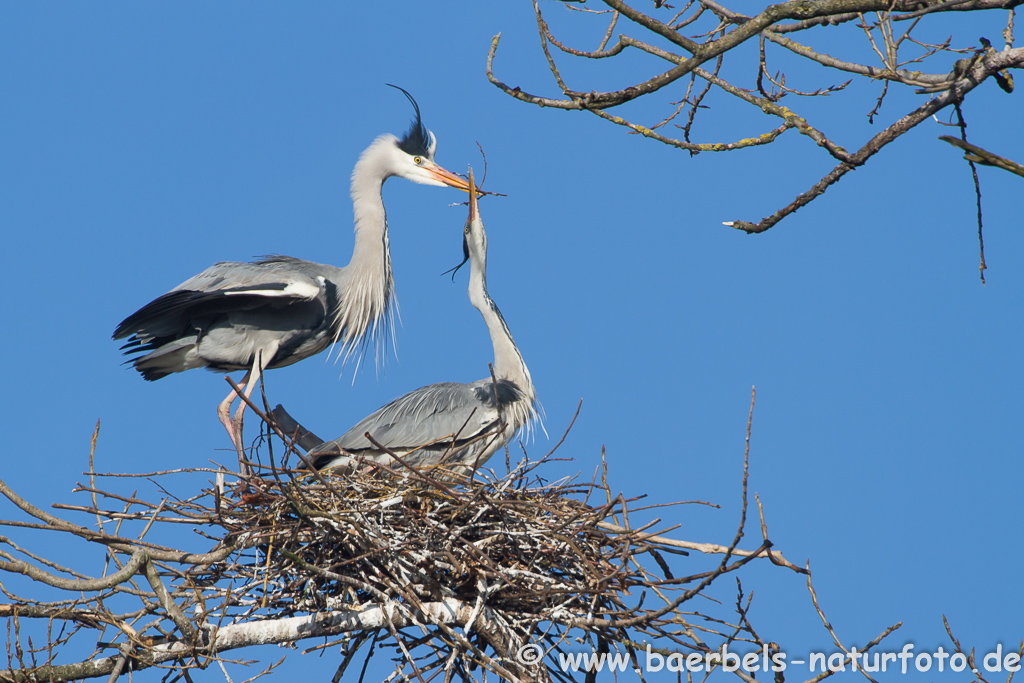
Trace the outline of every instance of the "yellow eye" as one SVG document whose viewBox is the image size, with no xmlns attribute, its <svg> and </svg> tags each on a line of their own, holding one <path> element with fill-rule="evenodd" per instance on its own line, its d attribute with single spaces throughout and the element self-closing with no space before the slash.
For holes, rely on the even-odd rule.
<svg viewBox="0 0 1024 683">
<path fill-rule="evenodd" d="M 423 159 L 419 156 L 416 156 L 414 159 L 414 163 L 418 165 L 422 164 Z"/>
</svg>

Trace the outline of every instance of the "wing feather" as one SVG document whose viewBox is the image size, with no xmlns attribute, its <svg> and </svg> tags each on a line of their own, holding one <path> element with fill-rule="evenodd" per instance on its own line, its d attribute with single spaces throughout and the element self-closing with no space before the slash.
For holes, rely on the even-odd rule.
<svg viewBox="0 0 1024 683">
<path fill-rule="evenodd" d="M 368 431 L 378 443 L 394 451 L 413 448 L 457 436 L 461 440 L 472 438 L 492 425 L 497 418 L 497 413 L 487 393 L 479 390 L 483 380 L 471 384 L 441 383 L 420 388 L 393 401 L 359 422 L 342 436 L 316 449 L 322 451 L 342 449 L 349 451 L 376 449 L 365 436 Z"/>
<path fill-rule="evenodd" d="M 197 312 L 208 313 L 256 308 L 273 300 L 283 303 L 290 299 L 296 301 L 309 301 L 320 295 L 324 287 L 324 277 L 318 273 L 319 264 L 288 257 L 269 257 L 252 263 L 236 262 L 221 262 L 196 275 L 144 306 L 120 323 L 113 334 L 114 340 L 130 336 L 143 341 L 176 334 L 187 325 L 186 319 Z"/>
</svg>

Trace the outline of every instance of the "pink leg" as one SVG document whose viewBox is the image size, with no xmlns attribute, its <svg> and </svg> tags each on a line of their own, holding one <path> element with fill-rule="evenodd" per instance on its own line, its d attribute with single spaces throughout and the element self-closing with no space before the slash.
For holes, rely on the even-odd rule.
<svg viewBox="0 0 1024 683">
<path fill-rule="evenodd" d="M 230 417 L 230 409 L 232 402 L 237 398 L 237 394 L 233 388 L 226 397 L 219 405 L 217 411 L 219 419 L 222 424 L 225 428 L 238 454 L 240 466 L 240 472 L 244 475 L 248 475 L 248 470 L 244 463 L 244 456 L 240 430 L 236 430 L 235 425 Z M 247 388 L 252 371 L 248 371 L 239 386 L 241 388 Z"/>
<path fill-rule="evenodd" d="M 259 350 L 254 364 L 246 376 L 247 382 L 239 387 L 247 399 L 250 397 L 255 387 L 262 380 L 262 373 L 278 349 L 275 345 L 269 348 Z M 252 472 L 245 458 L 242 437 L 242 425 L 244 412 L 247 406 L 246 401 L 241 401 L 232 421 L 232 432 L 237 435 L 236 447 L 238 451 L 240 468 L 240 473 L 247 476 Z M 226 407 L 222 421 L 228 415 Z"/>
</svg>

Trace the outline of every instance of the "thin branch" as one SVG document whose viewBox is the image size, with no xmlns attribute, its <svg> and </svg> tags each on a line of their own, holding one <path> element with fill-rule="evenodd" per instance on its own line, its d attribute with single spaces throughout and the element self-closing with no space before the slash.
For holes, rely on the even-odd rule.
<svg viewBox="0 0 1024 683">
<path fill-rule="evenodd" d="M 939 139 L 965 151 L 964 159 L 979 164 L 1000 168 L 1020 176 L 1024 177 L 1024 166 L 1014 161 L 991 152 L 966 141 L 943 134 Z"/>
<path fill-rule="evenodd" d="M 763 232 L 822 194 L 845 174 L 864 163 L 888 144 L 940 110 L 960 100 L 992 74 L 1011 65 L 1024 65 L 1024 47 L 987 56 L 981 59 L 946 91 L 941 93 L 874 136 L 846 162 L 841 163 L 806 192 L 800 195 L 787 206 L 757 223 L 742 221 L 731 221 L 724 224 L 752 234 Z"/>
</svg>

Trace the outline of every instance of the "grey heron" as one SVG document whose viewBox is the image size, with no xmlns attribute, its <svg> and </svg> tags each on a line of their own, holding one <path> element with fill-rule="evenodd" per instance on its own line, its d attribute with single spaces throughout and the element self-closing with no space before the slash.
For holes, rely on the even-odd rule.
<svg viewBox="0 0 1024 683">
<path fill-rule="evenodd" d="M 270 256 L 251 262 L 220 262 L 187 280 L 124 319 L 114 331 L 113 339 L 129 339 L 122 349 L 145 380 L 155 381 L 173 373 L 204 367 L 218 372 L 247 371 L 239 387 L 248 399 L 264 370 L 287 366 L 339 343 L 338 356 L 346 358 L 392 327 L 393 282 L 386 215 L 382 197 L 383 182 L 395 175 L 422 184 L 469 190 L 468 182 L 435 163 L 436 137 L 423 125 L 418 105 L 406 90 L 400 89 L 412 104 L 416 115 L 408 132 L 401 139 L 391 134 L 380 135 L 361 154 L 350 177 L 356 238 L 350 262 L 343 268 L 285 256 Z M 242 419 L 246 404 L 243 400 L 232 418 L 229 411 L 237 394 L 233 389 L 216 410 L 236 449 L 242 473 L 248 473 L 242 442 Z"/>
<path fill-rule="evenodd" d="M 307 432 L 279 405 L 273 413 L 279 424 L 289 435 L 299 434 L 299 445 L 309 451 L 307 458 L 316 469 L 351 469 L 359 460 L 392 464 L 391 452 L 413 467 L 443 466 L 447 471 L 463 474 L 470 473 L 480 466 L 520 430 L 538 417 L 535 389 L 528 369 L 497 306 L 488 293 L 486 275 L 487 238 L 478 208 L 475 182 L 470 168 L 469 177 L 469 216 L 464 229 L 464 261 L 470 261 L 469 299 L 481 314 L 489 331 L 494 353 L 493 376 L 469 383 L 445 382 L 422 387 L 393 401 L 362 420 L 337 439 L 325 442 Z"/>
</svg>

